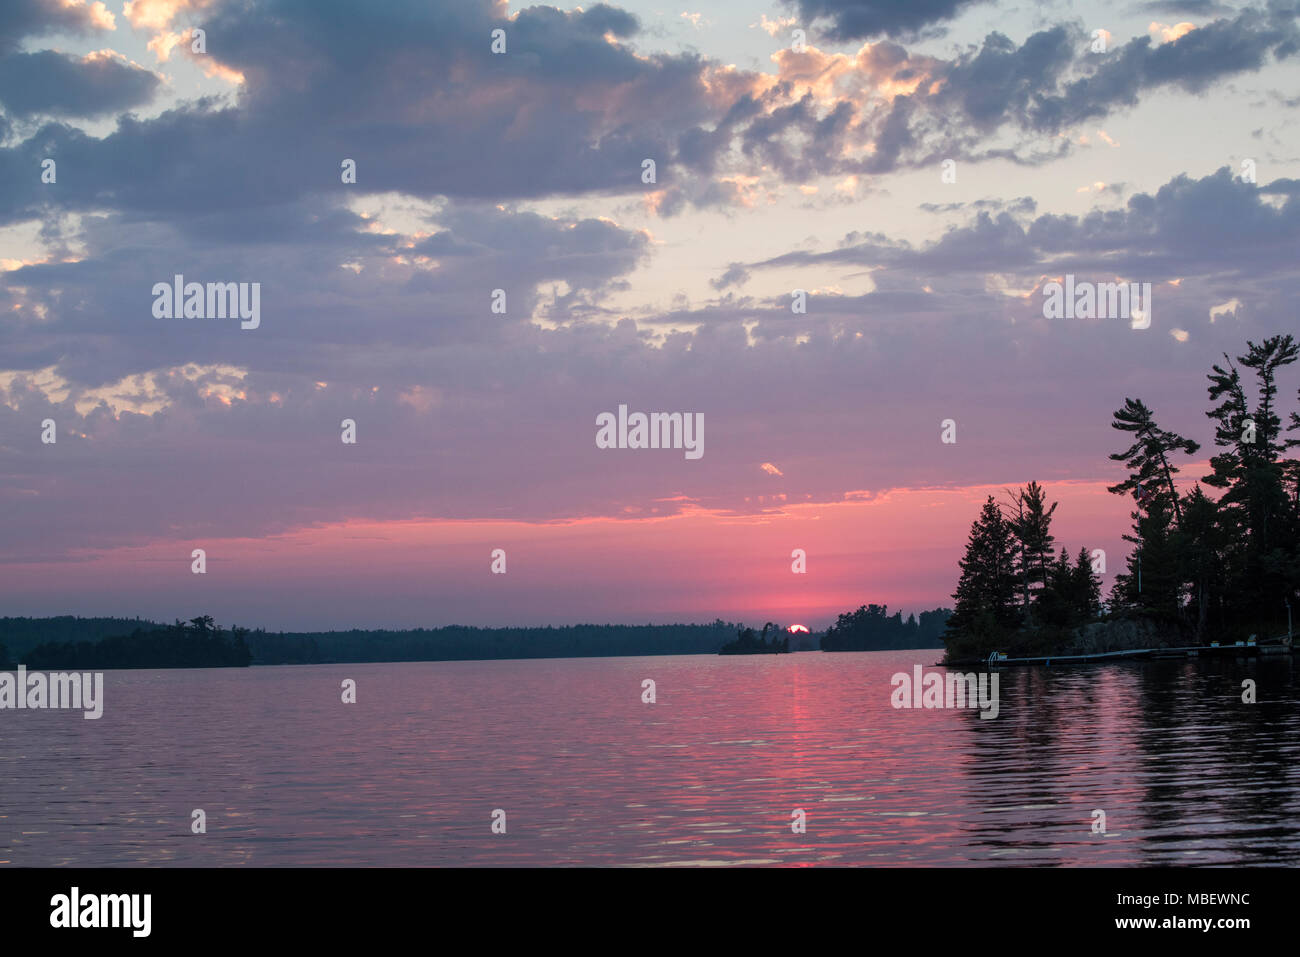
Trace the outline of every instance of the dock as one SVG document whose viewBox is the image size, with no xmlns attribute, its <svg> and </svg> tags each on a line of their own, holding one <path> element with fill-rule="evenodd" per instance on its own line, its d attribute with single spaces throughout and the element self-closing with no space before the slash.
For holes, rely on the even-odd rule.
<svg viewBox="0 0 1300 957">
<path fill-rule="evenodd" d="M 1012 658 L 995 651 L 979 663 L 990 667 L 1065 664 L 1078 664 L 1127 660 L 1181 659 L 1199 657 L 1249 657 L 1294 654 L 1295 649 L 1286 635 L 1272 641 L 1259 643 L 1252 639 L 1228 644 L 1212 643 L 1208 645 L 1135 649 L 1074 655 L 1054 655 Z"/>
</svg>

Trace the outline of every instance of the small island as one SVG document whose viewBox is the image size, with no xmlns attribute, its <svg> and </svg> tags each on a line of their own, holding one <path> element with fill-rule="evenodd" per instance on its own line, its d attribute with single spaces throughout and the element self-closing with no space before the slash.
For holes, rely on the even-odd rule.
<svg viewBox="0 0 1300 957">
<path fill-rule="evenodd" d="M 780 627 L 769 622 L 764 625 L 761 635 L 755 633 L 751 627 L 739 631 L 736 639 L 726 644 L 720 649 L 719 654 L 724 655 L 751 654 L 777 654 L 790 652 L 789 634 L 778 640 L 777 633 L 783 631 Z M 771 642 L 767 641 L 770 629 L 773 633 Z"/>
</svg>

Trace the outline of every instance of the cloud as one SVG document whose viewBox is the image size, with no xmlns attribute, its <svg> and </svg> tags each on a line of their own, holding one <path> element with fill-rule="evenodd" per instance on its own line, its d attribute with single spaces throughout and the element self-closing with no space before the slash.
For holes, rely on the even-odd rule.
<svg viewBox="0 0 1300 957">
<path fill-rule="evenodd" d="M 1009 199 L 987 198 L 966 202 L 953 202 L 940 204 L 928 203 L 919 204 L 918 208 L 924 211 L 934 213 L 945 213 L 968 209 L 976 211 L 1005 211 L 1015 214 L 1031 214 L 1036 210 L 1037 202 L 1028 195 Z"/>
<path fill-rule="evenodd" d="M 733 262 L 722 275 L 710 281 L 710 285 L 715 289 L 721 290 L 733 285 L 742 285 L 750 279 L 750 273 L 742 263 Z"/>
<path fill-rule="evenodd" d="M 20 49 L 25 39 L 56 33 L 88 34 L 100 31 L 115 29 L 115 18 L 100 1 L 88 3 L 83 0 L 6 0 L 0 7 L 0 54 L 8 54 Z"/>
<path fill-rule="evenodd" d="M 966 225 L 952 227 L 939 239 L 917 248 L 876 234 L 849 233 L 836 250 L 820 253 L 798 251 L 742 266 L 750 270 L 835 263 L 888 268 L 919 276 L 947 273 L 1017 272 L 1023 276 L 1071 266 L 1076 269 L 1116 270 L 1127 275 L 1138 274 L 1151 281 L 1176 277 L 1191 269 L 1204 274 L 1267 275 L 1276 271 L 1294 272 L 1294 257 L 1287 251 L 1300 241 L 1300 200 L 1283 180 L 1262 189 L 1235 178 L 1225 166 L 1213 174 L 1197 179 L 1180 174 L 1154 193 L 1135 193 L 1122 209 L 1098 209 L 1084 216 L 1045 213 L 1027 221 L 1020 212 L 980 210 Z M 1269 193 L 1289 196 L 1280 207 L 1261 197 Z"/>
<path fill-rule="evenodd" d="M 610 314 L 600 297 L 647 254 L 648 237 L 603 219 L 562 218 L 474 203 L 435 204 L 414 232 L 387 227 L 381 215 L 303 202 L 248 223 L 238 211 L 168 227 L 114 213 L 85 223 L 82 258 L 23 266 L 3 275 L 0 344 L 10 374 L 0 377 L 0 443 L 6 455 L 10 510 L 4 557 L 77 551 L 175 535 L 261 535 L 320 522 L 413 517 L 546 521 L 625 516 L 629 505 L 678 510 L 671 498 L 742 515 L 779 507 L 760 483 L 777 478 L 760 466 L 780 446 L 783 492 L 804 501 L 838 502 L 849 489 L 949 484 L 955 473 L 941 443 L 917 439 L 918 423 L 961 417 L 964 483 L 1106 468 L 1108 414 L 1139 371 L 1152 400 L 1187 408 L 1207 355 L 1239 346 L 1240 324 L 1208 321 L 1205 302 L 1242 301 L 1234 315 L 1260 329 L 1289 315 L 1300 288 L 1291 250 L 1300 234 L 1299 199 L 1275 207 L 1224 170 L 1200 179 L 1178 176 L 1154 193 L 1133 195 L 1125 208 L 1072 216 L 983 211 L 931 244 L 915 247 L 883 234 L 852 234 L 831 254 L 800 253 L 727 268 L 733 277 L 778 265 L 815 268 L 825 289 L 836 266 L 871 267 L 876 290 L 863 296 L 812 292 L 807 315 L 791 315 L 787 297 L 727 299 L 637 321 Z M 1172 362 L 1157 341 L 1104 321 L 1056 324 L 1043 320 L 1037 286 L 1048 268 L 1159 279 L 1165 269 L 1196 277 L 1158 292 L 1155 324 L 1185 331 L 1200 350 Z M 595 457 L 594 416 L 619 404 L 706 413 L 709 451 L 689 475 L 678 458 Z M 155 320 L 150 314 L 150 286 L 178 271 L 195 280 L 261 280 L 263 323 L 256 333 L 208 320 Z M 357 420 L 364 455 L 346 458 L 337 431 L 343 417 Z M 48 416 L 62 429 L 57 447 L 40 447 L 32 430 Z M 1029 446 L 1013 438 L 1042 413 L 1055 425 Z M 1060 384 L 1084 374 L 1085 397 L 1061 400 Z M 498 286 L 509 292 L 507 315 L 492 314 L 489 293 Z M 862 410 L 894 408 L 909 395 L 906 415 L 863 415 Z M 656 342 L 649 330 L 659 322 L 679 329 Z"/>
<path fill-rule="evenodd" d="M 209 99 L 186 103 L 146 121 L 123 117 L 114 133 L 100 139 L 52 122 L 0 154 L 0 166 L 25 167 L 37 153 L 76 160 L 84 174 L 57 191 L 23 188 L 0 199 L 0 218 L 10 222 L 40 214 L 51 202 L 66 210 L 92 208 L 111 189 L 117 209 L 156 214 L 167 209 L 255 207 L 338 188 L 338 164 L 344 157 L 357 159 L 359 190 L 499 199 L 639 189 L 643 159 L 658 158 L 661 176 L 670 177 L 677 137 L 715 119 L 718 108 L 702 82 L 704 64 L 696 55 L 638 55 L 618 43 L 639 29 L 635 16 L 605 5 L 572 12 L 530 7 L 507 21 L 487 2 L 404 7 L 387 17 L 335 17 L 322 8 L 270 3 L 215 5 L 205 10 L 209 70 L 245 80 L 236 106 Z M 495 26 L 508 30 L 509 54 L 494 57 L 487 44 L 466 43 L 466 36 L 487 37 Z M 150 158 L 167 154 L 177 175 L 159 175 Z M 77 104 L 60 101 L 64 113 L 75 113 Z"/>
<path fill-rule="evenodd" d="M 488 2 L 403 7 L 383 17 L 333 17 L 323 8 L 270 0 L 263 3 L 206 5 L 203 9 L 208 53 L 198 57 L 207 72 L 240 83 L 237 99 L 195 99 L 143 121 L 124 113 L 113 132 L 101 138 L 53 121 L 0 151 L 0 170 L 14 186 L 0 197 L 0 224 L 98 209 L 111 193 L 114 209 L 140 216 L 200 215 L 240 208 L 249 212 L 338 194 L 338 163 L 349 157 L 359 164 L 354 193 L 398 192 L 419 199 L 522 200 L 561 196 L 635 196 L 662 217 L 696 208 L 733 208 L 763 201 L 780 186 L 830 176 L 841 182 L 935 164 L 940 158 L 1043 164 L 1068 153 L 1071 144 L 1054 136 L 1062 129 L 1136 104 L 1143 91 L 1172 84 L 1195 93 L 1226 77 L 1294 54 L 1295 11 L 1251 8 L 1157 46 L 1145 35 L 1104 56 L 1091 54 L 1080 26 L 1056 25 L 1017 43 L 997 32 L 946 59 L 913 53 L 893 41 L 866 43 L 853 55 L 783 49 L 774 54 L 775 74 L 739 70 L 694 54 L 639 53 L 630 41 L 640 35 L 637 17 L 607 5 L 568 12 L 532 6 L 507 19 L 504 8 Z M 91 116 L 144 101 L 151 76 L 117 64 L 111 82 L 75 85 L 17 100 L 19 109 Z M 51 190 L 21 173 L 48 155 L 75 163 L 80 175 Z M 131 8 L 140 23 L 184 25 L 171 5 Z M 488 36 L 495 27 L 507 33 L 507 54 L 464 38 Z M 658 179 L 652 190 L 640 181 L 644 159 L 655 159 Z M 48 50 L 37 58 L 66 69 L 69 61 Z M 158 25 L 151 44 L 171 34 L 171 26 Z M 161 154 L 172 160 L 161 168 L 150 159 Z"/>
<path fill-rule="evenodd" d="M 310 201 L 249 214 L 241 210 L 203 214 L 167 226 L 117 214 L 88 218 L 80 231 L 85 250 L 73 261 L 23 265 L 0 279 L 0 349 L 8 369 L 32 370 L 51 365 L 75 388 L 97 388 L 125 377 L 194 362 L 245 367 L 255 372 L 294 372 L 311 367 L 325 381 L 348 382 L 359 352 L 368 350 L 367 362 L 406 364 L 423 349 L 489 346 L 503 335 L 506 326 L 525 322 L 540 309 L 551 323 L 578 321 L 590 315 L 607 289 L 648 253 L 649 237 L 602 219 L 557 219 L 479 204 L 445 204 L 428 212 L 418 233 L 383 232 L 381 221 L 343 207 L 340 201 L 324 208 Z M 252 357 L 236 326 L 215 322 L 170 323 L 151 317 L 152 286 L 179 273 L 192 280 L 261 282 L 264 337 Z M 507 314 L 490 312 L 491 292 L 499 287 L 507 292 Z"/>
<path fill-rule="evenodd" d="M 157 75 L 124 59 L 110 50 L 79 57 L 47 50 L 34 53 L 16 53 L 0 57 L 0 104 L 13 116 L 23 118 L 38 114 L 49 116 L 96 117 L 144 105 L 153 98 L 161 82 Z"/>
<path fill-rule="evenodd" d="M 779 17 L 771 20 L 764 14 L 760 14 L 760 22 L 750 25 L 751 28 L 760 28 L 770 36 L 775 37 L 790 30 L 797 24 L 797 17 Z"/>
<path fill-rule="evenodd" d="M 140 29 L 150 29 L 161 30 L 170 26 L 181 13 L 195 13 L 213 5 L 213 0 L 126 0 L 123 7 L 124 14 L 133 27 Z"/>
<path fill-rule="evenodd" d="M 907 0 L 903 3 L 892 0 L 786 0 L 794 5 L 804 22 L 829 22 L 824 29 L 828 38 L 837 41 L 869 39 L 879 36 L 897 37 L 912 35 L 925 28 L 952 19 L 965 9 L 975 5 L 979 0 Z"/>
<path fill-rule="evenodd" d="M 1153 2 L 1144 2 L 1139 5 L 1139 9 L 1150 13 L 1168 15 L 1185 15 L 1208 16 L 1225 14 L 1235 12 L 1235 8 L 1228 4 L 1219 3 L 1215 0 L 1153 0 Z"/>
</svg>

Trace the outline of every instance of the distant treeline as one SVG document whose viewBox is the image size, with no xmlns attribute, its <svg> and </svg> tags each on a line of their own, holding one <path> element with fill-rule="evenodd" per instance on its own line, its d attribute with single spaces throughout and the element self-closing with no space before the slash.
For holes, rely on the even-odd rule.
<svg viewBox="0 0 1300 957">
<path fill-rule="evenodd" d="M 741 626 L 718 619 L 713 624 L 626 625 L 592 624 L 558 627 L 484 628 L 454 625 L 430 629 L 396 630 L 360 630 L 302 633 L 252 633 L 250 643 L 256 664 L 462 660 L 690 654 L 716 654 L 719 648 L 734 636 Z"/>
<path fill-rule="evenodd" d="M 900 611 L 889 616 L 887 606 L 872 603 L 849 613 L 841 614 L 834 625 L 829 628 L 821 640 L 821 648 L 825 651 L 862 651 L 942 647 L 942 639 L 951 610 L 942 608 L 922 612 L 919 617 L 910 614 L 904 621 Z"/>
<path fill-rule="evenodd" d="M 137 619 L 63 617 L 51 618 L 0 618 L 0 666 L 16 661 L 43 670 L 198 667 L 338 663 L 713 654 L 748 630 L 744 625 L 716 619 L 712 624 L 631 625 L 591 624 L 557 627 L 484 628 L 455 625 L 430 629 L 285 632 L 216 627 L 208 616 L 168 625 Z M 950 611 L 942 608 L 903 618 L 900 612 L 890 616 L 885 607 L 873 604 L 841 616 L 820 643 L 823 650 L 867 650 L 936 647 Z M 790 651 L 815 650 L 817 635 L 789 635 L 781 627 L 768 624 Z"/>
<path fill-rule="evenodd" d="M 690 654 L 714 654 L 744 626 L 718 619 L 712 624 L 634 625 L 590 624 L 560 627 L 483 628 L 464 626 L 403 630 L 361 630 L 295 633 L 215 629 L 209 616 L 171 625 L 132 619 L 55 617 L 51 618 L 0 618 L 0 662 L 7 655 L 33 669 L 210 667 L 245 664 L 268 665 L 293 664 Z"/>
<path fill-rule="evenodd" d="M 168 625 L 138 618 L 57 616 L 40 618 L 12 617 L 0 618 L 0 645 L 7 647 L 10 658 L 25 662 L 26 653 L 39 644 L 89 641 L 94 642 L 104 638 L 131 634 L 134 630 L 148 631 L 166 629 Z"/>
<path fill-rule="evenodd" d="M 233 628 L 228 630 L 217 627 L 210 616 L 202 616 L 187 622 L 176 621 L 173 625 L 134 629 L 130 634 L 105 637 L 97 641 L 44 642 L 24 652 L 21 663 L 31 669 L 52 671 L 169 668 L 247 667 L 253 657 L 246 640 L 249 633 L 247 629 Z"/>
</svg>

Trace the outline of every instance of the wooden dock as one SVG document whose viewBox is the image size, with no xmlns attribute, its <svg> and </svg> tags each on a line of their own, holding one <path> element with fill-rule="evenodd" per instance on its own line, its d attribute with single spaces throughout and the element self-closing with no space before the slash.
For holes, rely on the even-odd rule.
<svg viewBox="0 0 1300 957">
<path fill-rule="evenodd" d="M 1261 655 L 1282 655 L 1295 653 L 1295 647 L 1284 642 L 1285 636 L 1270 642 L 1260 643 L 1249 641 L 1223 645 L 1216 643 L 1206 645 L 1137 649 L 1076 655 L 1057 655 L 1013 658 L 1005 657 L 996 652 L 980 663 L 990 667 L 1065 664 L 1080 664 L 1113 661 L 1130 660 L 1181 659 L 1197 657 L 1253 657 Z"/>
</svg>

